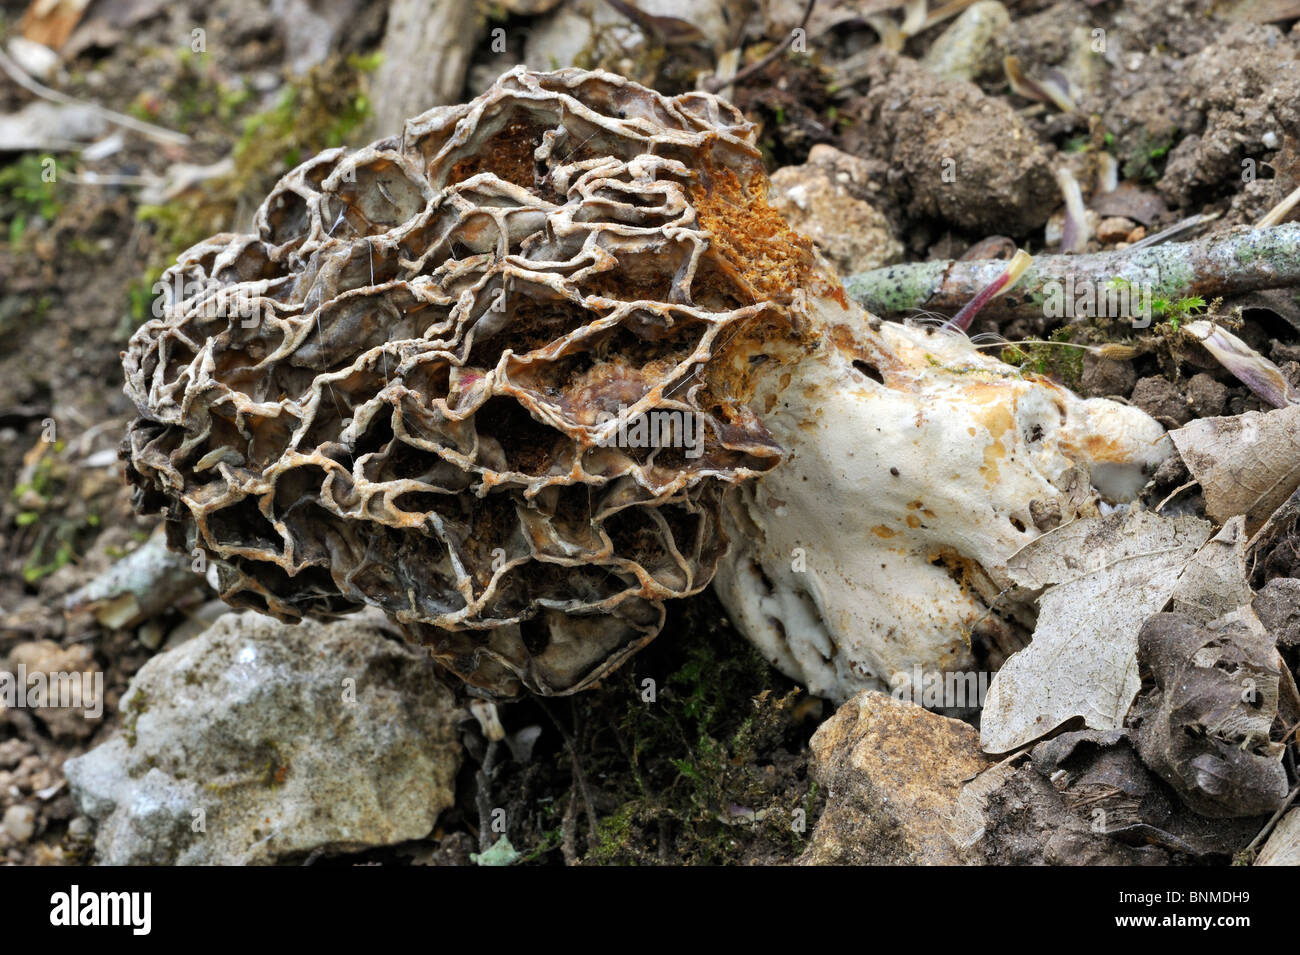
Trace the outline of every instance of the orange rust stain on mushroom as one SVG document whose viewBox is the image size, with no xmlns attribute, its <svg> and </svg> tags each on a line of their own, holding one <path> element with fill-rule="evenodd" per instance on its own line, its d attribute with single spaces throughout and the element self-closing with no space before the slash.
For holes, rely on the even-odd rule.
<svg viewBox="0 0 1300 955">
<path fill-rule="evenodd" d="M 697 168 L 697 179 L 686 186 L 687 196 L 710 243 L 695 276 L 691 296 L 698 301 L 722 300 L 732 308 L 767 303 L 769 307 L 741 323 L 723 340 L 708 367 L 705 397 L 724 405 L 747 402 L 753 397 L 753 357 L 760 354 L 782 362 L 793 361 L 815 345 L 798 325 L 790 307 L 799 291 L 815 295 L 831 294 L 831 282 L 818 271 L 810 240 L 794 231 L 766 200 L 770 184 L 761 170 L 745 171 L 746 178 L 709 157 Z"/>
<path fill-rule="evenodd" d="M 884 377 L 884 373 L 890 371 L 902 372 L 905 364 L 895 355 L 883 350 L 872 349 L 864 346 L 857 338 L 852 327 L 845 324 L 837 324 L 830 327 L 829 338 L 835 347 L 852 358 L 866 363 Z"/>
<path fill-rule="evenodd" d="M 979 469 L 986 481 L 986 487 L 992 487 L 999 477 L 998 461 L 1007 457 L 1007 449 L 1003 440 L 1003 436 L 1014 430 L 1015 424 L 1010 410 L 1002 402 L 973 408 L 974 416 L 987 431 L 991 439 L 983 453 L 984 464 Z"/>
<path fill-rule="evenodd" d="M 722 259 L 724 270 L 742 281 L 757 299 L 789 305 L 798 289 L 807 289 L 816 272 L 811 240 L 794 231 L 780 214 L 766 201 L 770 183 L 761 171 L 755 171 L 743 182 L 734 170 L 706 159 L 698 171 L 699 178 L 687 187 L 688 198 L 695 209 L 700 225 L 710 238 L 710 252 Z"/>
<path fill-rule="evenodd" d="M 969 593 L 972 581 L 980 570 L 979 565 L 950 547 L 943 547 L 927 553 L 927 562 L 935 566 L 942 566 L 952 580 L 959 585 L 963 594 Z"/>
<path fill-rule="evenodd" d="M 883 539 L 887 539 L 896 536 L 897 532 L 885 525 L 877 525 L 872 528 L 872 532 Z"/>
<path fill-rule="evenodd" d="M 1097 462 L 1113 462 L 1127 463 L 1131 462 L 1131 450 L 1127 449 L 1122 442 L 1101 434 L 1088 434 L 1085 443 L 1087 456 Z"/>
<path fill-rule="evenodd" d="M 990 407 L 979 416 L 981 421 L 994 439 L 1001 439 L 1003 435 L 1014 429 L 1014 419 L 1009 408 L 1002 404 L 997 404 Z"/>
<path fill-rule="evenodd" d="M 483 172 L 490 172 L 505 181 L 530 189 L 534 187 L 535 169 L 534 152 L 547 128 L 532 117 L 523 117 L 508 123 L 485 143 L 475 146 L 473 153 L 462 158 L 453 164 L 449 173 L 447 186 L 455 185 Z"/>
<path fill-rule="evenodd" d="M 984 463 L 978 470 L 986 478 L 986 488 L 992 488 L 998 479 L 999 474 L 998 461 L 1006 457 L 1006 450 L 1001 440 L 994 440 L 985 447 L 983 457 Z"/>
</svg>

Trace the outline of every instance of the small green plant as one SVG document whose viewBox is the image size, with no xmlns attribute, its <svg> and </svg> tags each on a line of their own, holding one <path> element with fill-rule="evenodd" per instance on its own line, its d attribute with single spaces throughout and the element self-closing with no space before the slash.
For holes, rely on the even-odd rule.
<svg viewBox="0 0 1300 955">
<path fill-rule="evenodd" d="M 1144 130 L 1135 146 L 1129 150 L 1124 162 L 1122 171 L 1125 179 L 1154 181 L 1160 178 L 1163 161 L 1179 138 L 1179 131 L 1175 130 L 1167 135 L 1158 136 Z"/>
<path fill-rule="evenodd" d="M 1053 331 L 1047 341 L 1013 343 L 1004 348 L 1002 358 L 1003 362 L 1040 375 L 1056 378 L 1068 387 L 1076 387 L 1082 375 L 1084 349 L 1076 347 L 1058 347 L 1071 344 L 1075 329 L 1064 327 Z"/>
<path fill-rule="evenodd" d="M 1157 296 L 1152 299 L 1152 311 L 1154 315 L 1163 319 L 1169 323 L 1173 330 L 1177 331 L 1183 321 L 1189 317 L 1204 310 L 1207 303 L 1201 296 L 1189 296 L 1173 300 Z"/>
<path fill-rule="evenodd" d="M 0 218 L 9 221 L 8 242 L 12 247 L 19 248 L 31 222 L 37 218 L 51 223 L 58 215 L 62 207 L 57 179 L 50 171 L 58 168 L 58 157 L 28 153 L 0 169 Z"/>
</svg>

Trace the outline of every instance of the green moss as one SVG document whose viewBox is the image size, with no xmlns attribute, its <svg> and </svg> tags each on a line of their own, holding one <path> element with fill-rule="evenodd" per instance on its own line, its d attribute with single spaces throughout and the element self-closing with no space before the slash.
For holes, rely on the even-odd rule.
<svg viewBox="0 0 1300 955">
<path fill-rule="evenodd" d="M 522 862 L 527 863 L 537 861 L 548 853 L 561 845 L 563 836 L 561 828 L 557 827 L 546 831 L 542 834 L 538 844 L 528 851 L 522 854 Z"/>
<path fill-rule="evenodd" d="M 765 659 L 727 626 L 711 601 L 692 601 L 683 621 L 666 633 L 689 634 L 689 644 L 678 648 L 676 666 L 658 685 L 654 702 L 643 701 L 645 672 L 637 676 L 626 666 L 600 694 L 591 696 L 587 720 L 609 726 L 616 746 L 587 773 L 614 787 L 612 808 L 597 819 L 595 843 L 589 846 L 584 861 L 604 864 L 735 863 L 759 856 L 789 861 L 802 849 L 811 827 L 810 783 L 802 773 L 790 771 L 806 741 L 795 713 L 801 691 L 792 688 L 783 695 L 771 689 L 782 681 Z M 806 827 L 796 826 L 796 810 L 803 810 Z M 582 756 L 602 751 L 600 738 Z"/>
<path fill-rule="evenodd" d="M 1154 181 L 1161 177 L 1165 157 L 1180 137 L 1178 129 L 1166 134 L 1154 134 L 1147 130 L 1143 130 L 1125 156 L 1122 165 L 1124 179 Z"/>
<path fill-rule="evenodd" d="M 895 269 L 876 270 L 848 277 L 843 283 L 848 296 L 876 314 L 901 313 L 921 306 L 941 283 L 948 266 L 947 262 L 940 261 Z"/>
<path fill-rule="evenodd" d="M 61 157 L 28 153 L 0 168 L 0 220 L 8 222 L 6 241 L 18 252 L 24 248 L 24 240 L 33 221 L 38 219 L 48 223 L 53 221 L 62 209 L 62 200 L 56 171 L 61 167 Z M 50 169 L 55 171 L 51 178 Z"/>
<path fill-rule="evenodd" d="M 348 62 L 353 71 L 340 77 L 313 70 L 300 85 L 286 87 L 273 107 L 248 118 L 234 150 L 236 177 L 241 180 L 269 178 L 268 186 L 280 175 L 321 150 L 346 144 L 372 111 L 370 100 L 360 86 L 360 75 L 374 68 L 372 62 L 353 59 Z"/>
<path fill-rule="evenodd" d="M 74 561 L 94 534 L 100 520 L 94 510 L 70 510 L 71 498 L 77 489 L 69 484 L 70 468 L 62 457 L 66 443 L 58 440 L 48 446 L 12 490 L 11 495 L 21 508 L 14 516 L 14 527 L 21 533 L 22 547 L 26 554 L 20 571 L 25 582 L 34 584 Z"/>
<path fill-rule="evenodd" d="M 1177 331 L 1183 321 L 1192 316 L 1204 310 L 1207 302 L 1201 296 L 1189 296 L 1173 300 L 1162 297 L 1154 297 L 1152 303 L 1152 311 L 1155 316 L 1162 318 L 1170 324 L 1173 330 Z"/>
<path fill-rule="evenodd" d="M 1023 370 L 1059 381 L 1067 387 L 1077 390 L 1082 376 L 1084 350 L 1080 348 L 1064 347 L 1052 343 L 1070 343 L 1076 334 L 1075 327 L 1063 327 L 1054 331 L 1047 342 L 1011 344 L 1003 350 L 1002 360 Z"/>
</svg>

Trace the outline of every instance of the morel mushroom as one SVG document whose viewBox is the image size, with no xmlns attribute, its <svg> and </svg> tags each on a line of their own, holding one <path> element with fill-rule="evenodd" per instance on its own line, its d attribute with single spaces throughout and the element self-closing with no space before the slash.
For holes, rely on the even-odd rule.
<svg viewBox="0 0 1300 955">
<path fill-rule="evenodd" d="M 225 600 L 291 620 L 380 606 L 470 686 L 487 695 L 569 693 L 592 685 L 659 633 L 666 600 L 698 592 L 714 578 L 738 625 L 781 667 L 818 693 L 840 698 L 916 666 L 944 669 L 970 660 L 972 633 L 1005 642 L 1012 615 L 988 609 L 1005 559 L 1044 527 L 1091 506 L 1090 482 L 1113 499 L 1131 495 L 1166 452 L 1159 425 L 1133 408 L 1076 396 L 979 354 L 961 336 L 875 321 L 847 299 L 830 266 L 772 208 L 753 128 L 736 109 L 702 92 L 669 99 L 614 75 L 576 70 L 534 74 L 519 68 L 467 105 L 435 109 L 407 122 L 403 134 L 355 151 L 327 150 L 286 175 L 257 211 L 257 236 L 221 234 L 190 248 L 164 277 L 163 313 L 136 332 L 125 354 L 126 390 L 140 411 L 123 447 L 141 510 L 162 510 L 172 546 L 213 558 Z"/>
</svg>

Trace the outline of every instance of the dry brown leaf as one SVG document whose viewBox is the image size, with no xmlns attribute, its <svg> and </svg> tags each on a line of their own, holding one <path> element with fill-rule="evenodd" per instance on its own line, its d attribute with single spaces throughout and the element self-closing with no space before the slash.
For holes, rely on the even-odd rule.
<svg viewBox="0 0 1300 955">
<path fill-rule="evenodd" d="M 56 50 L 60 49 L 82 18 L 91 0 L 56 0 L 52 3 L 45 0 L 32 0 L 18 24 L 18 30 L 24 38 Z"/>
<path fill-rule="evenodd" d="M 1209 623 L 1235 611 L 1244 610 L 1248 613 L 1254 595 L 1247 578 L 1246 563 L 1246 536 L 1243 516 L 1236 516 L 1228 521 L 1215 536 L 1202 547 L 1188 564 L 1180 577 L 1172 598 L 1172 611 L 1185 614 L 1202 623 Z"/>
<path fill-rule="evenodd" d="M 1033 741 L 1076 717 L 1089 727 L 1102 730 L 1119 728 L 1140 686 L 1136 657 L 1138 632 L 1147 618 L 1161 609 L 1173 593 L 1183 568 L 1209 536 L 1211 524 L 1193 517 L 1164 518 L 1147 511 L 1131 511 L 1071 522 L 1031 542 L 1007 563 L 1012 581 L 1026 588 L 1049 587 L 1039 599 L 1039 619 L 1031 645 L 1010 657 L 989 686 L 981 723 L 981 744 L 987 753 L 1004 753 Z"/>
<path fill-rule="evenodd" d="M 1159 613 L 1150 618 L 1140 631 L 1138 656 L 1142 672 L 1149 677 L 1128 718 L 1136 732 L 1137 751 L 1145 764 L 1169 783 L 1188 807 L 1210 818 L 1234 818 L 1263 815 L 1279 809 L 1288 793 L 1286 770 L 1282 763 L 1284 744 L 1272 738 L 1286 669 L 1269 636 L 1247 610 L 1246 615 L 1231 614 L 1208 626 L 1183 613 Z"/>
<path fill-rule="evenodd" d="M 1237 515 L 1245 515 L 1248 532 L 1254 533 L 1300 484 L 1300 406 L 1291 406 L 1268 412 L 1250 412 L 1237 416 L 1199 419 L 1169 434 L 1193 477 L 1203 486 L 1208 516 L 1221 523 Z"/>
<path fill-rule="evenodd" d="M 1258 866 L 1300 866 L 1300 808 L 1288 810 L 1262 848 L 1254 864 Z"/>
</svg>

